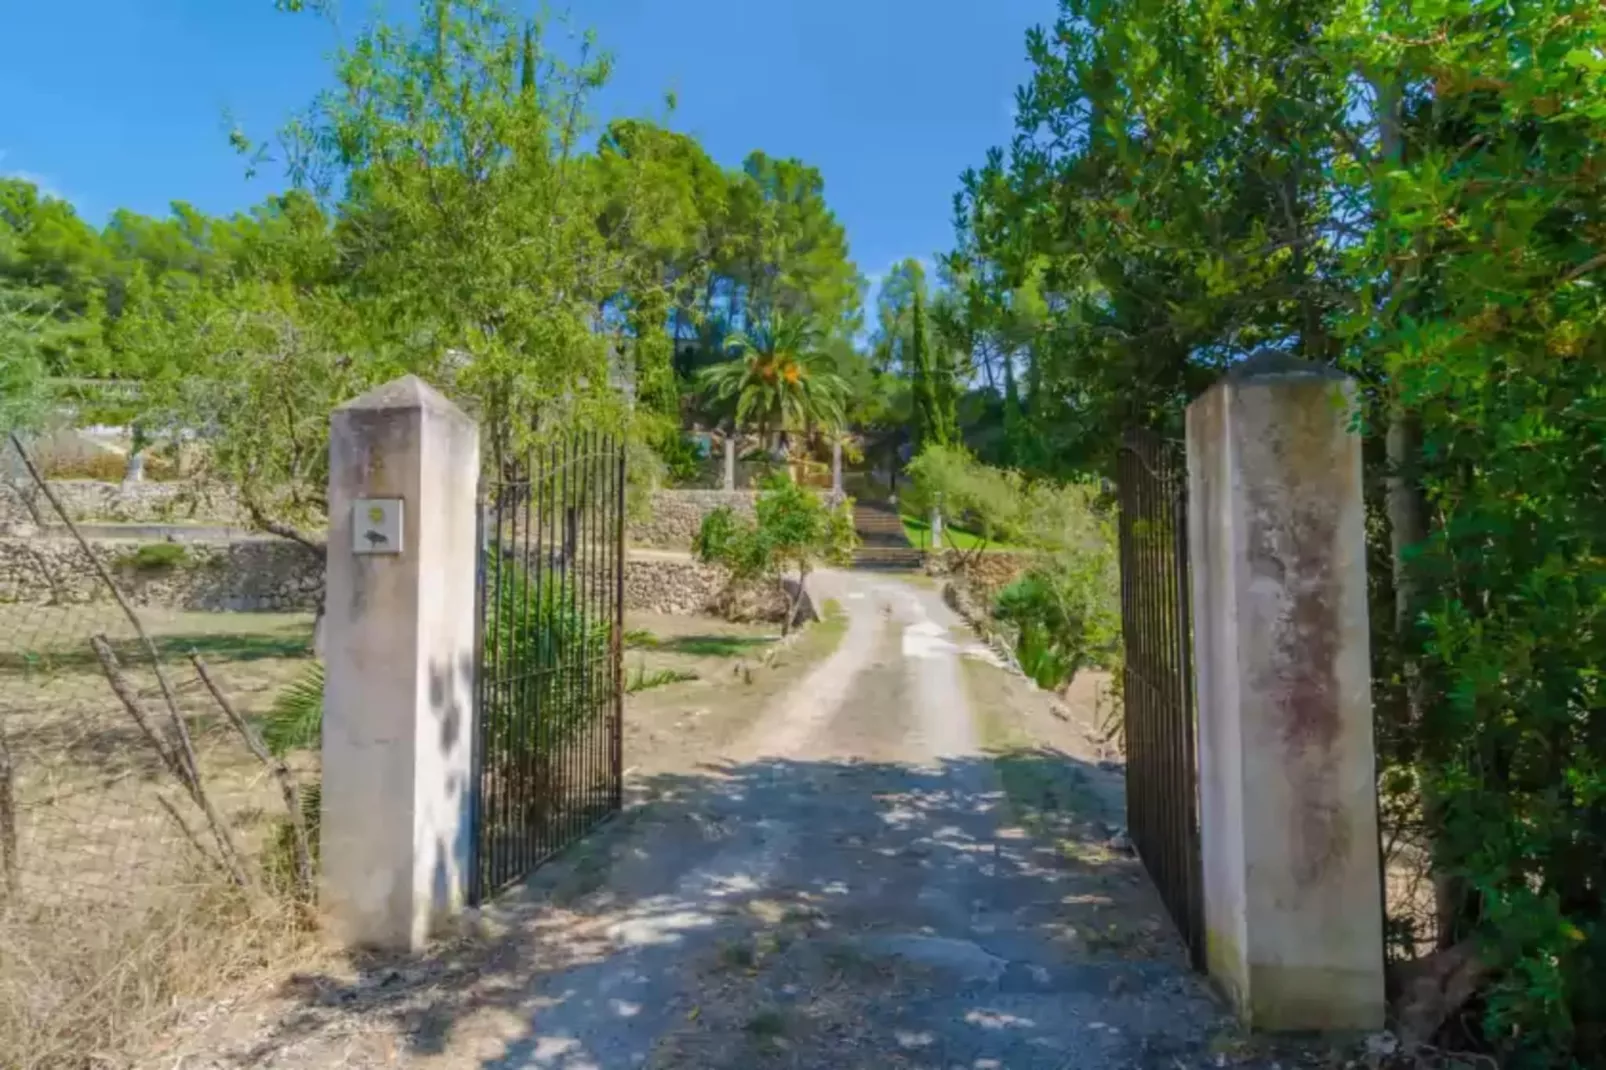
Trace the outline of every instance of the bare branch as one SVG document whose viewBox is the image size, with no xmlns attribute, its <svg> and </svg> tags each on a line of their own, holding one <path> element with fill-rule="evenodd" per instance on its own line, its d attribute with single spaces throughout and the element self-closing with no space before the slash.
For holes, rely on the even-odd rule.
<svg viewBox="0 0 1606 1070">
<path fill-rule="evenodd" d="M 175 702 L 169 708 L 178 745 L 170 746 L 163 741 L 121 670 L 110 645 L 104 635 L 95 635 L 90 642 L 110 686 L 137 724 L 145 733 L 169 770 L 181 784 L 204 815 L 218 845 L 222 864 L 236 884 L 243 889 L 250 886 L 238 849 L 201 783 L 189 733 Z"/>
<path fill-rule="evenodd" d="M 245 721 L 215 682 L 198 653 L 191 650 L 190 659 L 199 677 L 253 755 L 269 769 L 278 781 L 291 824 L 295 853 L 297 891 L 302 898 L 310 898 L 313 886 L 313 868 L 300 791 L 290 770 L 284 761 L 271 755 L 254 729 Z"/>
</svg>

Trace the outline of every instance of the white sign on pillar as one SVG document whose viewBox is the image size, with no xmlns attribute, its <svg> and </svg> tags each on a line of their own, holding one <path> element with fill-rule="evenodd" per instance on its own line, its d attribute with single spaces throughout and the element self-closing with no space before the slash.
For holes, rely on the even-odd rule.
<svg viewBox="0 0 1606 1070">
<path fill-rule="evenodd" d="M 353 554 L 400 554 L 403 550 L 403 499 L 359 499 L 353 504 L 352 518 Z"/>
</svg>

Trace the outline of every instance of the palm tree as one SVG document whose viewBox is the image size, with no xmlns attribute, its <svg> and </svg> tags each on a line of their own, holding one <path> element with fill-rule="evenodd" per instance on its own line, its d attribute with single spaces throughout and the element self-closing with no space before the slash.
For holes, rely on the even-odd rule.
<svg viewBox="0 0 1606 1070">
<path fill-rule="evenodd" d="M 752 335 L 736 331 L 725 339 L 734 355 L 732 359 L 704 369 L 699 376 L 703 388 L 714 401 L 734 407 L 734 425 L 754 427 L 767 448 L 772 432 L 810 431 L 817 427 L 832 429 L 842 426 L 848 384 L 832 370 L 820 351 L 818 331 L 805 319 L 777 314 L 769 323 Z"/>
</svg>

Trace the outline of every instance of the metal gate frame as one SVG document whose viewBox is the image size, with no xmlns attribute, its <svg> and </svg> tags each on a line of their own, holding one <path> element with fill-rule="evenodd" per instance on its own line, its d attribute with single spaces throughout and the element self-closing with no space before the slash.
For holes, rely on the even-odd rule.
<svg viewBox="0 0 1606 1070">
<path fill-rule="evenodd" d="M 1123 634 L 1127 817 L 1132 841 L 1184 940 L 1195 969 L 1205 968 L 1198 791 L 1197 732 L 1192 657 L 1192 613 L 1187 530 L 1187 480 L 1184 445 L 1146 430 L 1128 431 L 1118 456 L 1119 532 Z"/>
<path fill-rule="evenodd" d="M 531 450 L 521 461 L 481 481 L 477 571 L 476 684 L 477 729 L 473 741 L 471 902 L 480 903 L 510 886 L 620 810 L 622 803 L 624 576 L 626 452 L 620 439 L 583 431 Z"/>
</svg>

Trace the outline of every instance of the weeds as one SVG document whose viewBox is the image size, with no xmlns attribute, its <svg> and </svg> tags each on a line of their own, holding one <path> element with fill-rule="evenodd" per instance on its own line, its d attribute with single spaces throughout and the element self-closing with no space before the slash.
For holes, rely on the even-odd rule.
<svg viewBox="0 0 1606 1070">
<path fill-rule="evenodd" d="M 626 692 L 632 694 L 670 684 L 698 679 L 698 674 L 688 670 L 665 669 L 649 670 L 644 663 L 639 663 L 629 675 L 626 684 Z"/>
<path fill-rule="evenodd" d="M 189 555 L 185 547 L 177 542 L 142 543 L 135 549 L 119 556 L 116 561 L 119 567 L 142 573 L 163 572 L 182 566 L 188 559 Z"/>
</svg>

